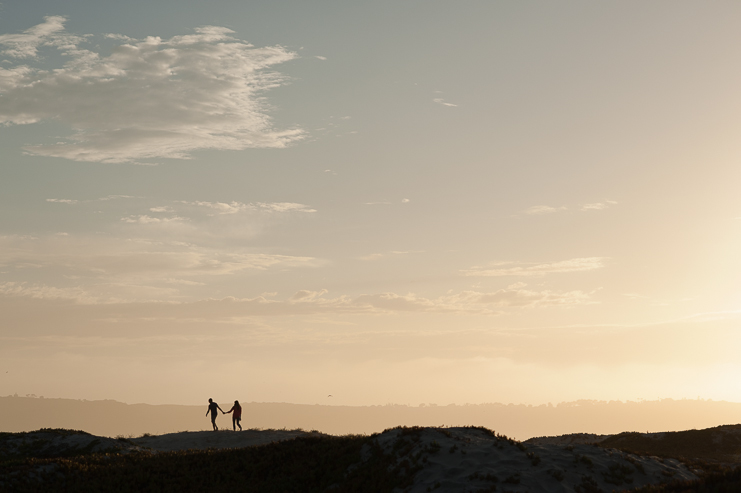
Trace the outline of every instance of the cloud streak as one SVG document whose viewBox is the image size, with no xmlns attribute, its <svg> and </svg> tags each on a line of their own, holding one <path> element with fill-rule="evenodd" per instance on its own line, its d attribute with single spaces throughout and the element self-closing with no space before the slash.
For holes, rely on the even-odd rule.
<svg viewBox="0 0 741 493">
<path fill-rule="evenodd" d="M 617 204 L 617 201 L 607 200 L 603 202 L 591 203 L 583 204 L 580 208 L 581 211 L 587 211 L 602 210 L 606 209 L 611 206 Z"/>
<path fill-rule="evenodd" d="M 544 205 L 533 206 L 528 208 L 523 211 L 524 214 L 533 215 L 541 215 L 554 213 L 562 210 L 566 210 L 567 208 L 563 206 L 561 207 L 555 207 Z"/>
<path fill-rule="evenodd" d="M 451 103 L 450 103 L 441 98 L 437 98 L 433 99 L 433 102 L 444 106 L 451 107 L 456 107 L 459 105 Z"/>
<path fill-rule="evenodd" d="M 64 33 L 64 17 L 54 16 L 20 34 L 0 35 L 0 46 L 5 54 L 18 60 L 16 64 L 0 70 L 0 124 L 30 124 L 48 120 L 56 120 L 72 128 L 75 132 L 65 141 L 53 144 L 28 146 L 24 149 L 29 154 L 81 161 L 110 163 L 134 162 L 161 158 L 188 159 L 193 151 L 206 149 L 229 150 L 284 147 L 302 138 L 304 132 L 300 129 L 274 130 L 262 95 L 266 90 L 285 84 L 286 77 L 267 69 L 295 58 L 296 54 L 278 46 L 258 48 L 232 36 L 233 31 L 222 27 L 208 26 L 195 29 L 195 33 L 164 39 L 153 37 L 137 40 L 121 36 L 107 36 L 110 41 L 121 43 L 107 57 L 81 47 L 88 37 Z M 55 49 L 69 59 L 63 66 L 50 70 L 30 66 L 22 61 L 39 60 L 42 47 Z"/>
<path fill-rule="evenodd" d="M 148 318 L 228 320 L 254 316 L 270 316 L 335 314 L 448 313 L 470 315 L 501 315 L 504 308 L 530 309 L 544 307 L 581 305 L 594 303 L 590 294 L 582 291 L 559 292 L 526 290 L 520 283 L 492 292 L 464 291 L 435 298 L 422 297 L 412 293 L 402 295 L 391 292 L 368 294 L 352 297 L 344 295 L 327 298 L 328 290 L 300 290 L 286 300 L 276 300 L 265 297 L 208 299 L 190 302 L 136 302 L 97 299 L 80 287 L 66 289 L 34 284 L 9 282 L 0 284 L 0 295 L 49 300 L 62 300 L 82 304 L 116 304 L 131 307 L 123 311 L 126 318 Z M 169 280 L 170 284 L 182 281 Z"/>
<path fill-rule="evenodd" d="M 234 214 L 246 211 L 255 211 L 281 213 L 290 212 L 296 212 L 313 213 L 317 211 L 303 204 L 286 202 L 268 203 L 261 202 L 253 203 L 244 203 L 233 201 L 229 203 L 221 202 L 196 201 L 192 202 L 184 202 L 183 203 L 212 209 L 218 211 L 219 214 Z"/>
<path fill-rule="evenodd" d="M 319 266 L 323 261 L 312 257 L 255 252 L 242 248 L 213 247 L 171 240 L 59 236 L 55 235 L 43 238 L 28 238 L 16 236 L 0 237 L 0 270 L 6 271 L 5 278 L 13 281 L 5 286 L 5 292 L 43 297 L 49 292 L 51 297 L 73 299 L 88 302 L 119 302 L 152 299 L 165 300 L 192 298 L 192 294 L 182 292 L 182 288 L 209 285 L 211 290 L 239 283 L 239 279 L 273 269 L 283 270 Z M 141 228 L 162 225 L 149 218 L 133 218 L 131 226 Z M 31 268 L 43 271 L 47 280 L 44 285 L 38 285 L 26 271 Z"/>
<path fill-rule="evenodd" d="M 576 258 L 562 261 L 540 264 L 525 264 L 510 262 L 499 263 L 488 267 L 474 267 L 463 272 L 467 276 L 489 277 L 512 276 L 542 276 L 555 273 L 563 273 L 580 272 L 594 270 L 604 267 L 605 257 L 587 257 L 585 258 Z"/>
<path fill-rule="evenodd" d="M 569 210 L 569 208 L 565 206 L 556 207 L 545 205 L 535 205 L 523 210 L 522 213 L 528 215 L 544 215 Z M 606 200 L 601 202 L 583 204 L 577 207 L 579 210 L 584 212 L 589 211 L 597 211 L 606 209 L 619 203 L 616 201 L 610 200 Z"/>
</svg>

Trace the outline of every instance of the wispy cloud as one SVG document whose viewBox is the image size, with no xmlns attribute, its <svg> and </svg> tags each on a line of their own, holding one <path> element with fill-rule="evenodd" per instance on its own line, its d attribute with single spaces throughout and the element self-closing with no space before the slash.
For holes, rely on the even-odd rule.
<svg viewBox="0 0 741 493">
<path fill-rule="evenodd" d="M 131 318 L 145 317 L 149 320 L 159 318 L 193 318 L 217 320 L 256 316 L 277 316 L 307 314 L 350 314 L 367 313 L 386 314 L 411 312 L 422 313 L 452 313 L 474 315 L 501 315 L 504 309 L 528 309 L 561 306 L 573 306 L 594 303 L 590 293 L 579 291 L 562 292 L 525 290 L 519 284 L 493 292 L 464 291 L 435 298 L 422 297 L 412 293 L 402 295 L 390 292 L 349 297 L 344 295 L 328 297 L 328 290 L 299 290 L 287 299 L 278 300 L 265 297 L 208 299 L 192 302 L 148 303 L 134 303 L 118 299 L 99 299 L 80 288 L 63 289 L 26 283 L 0 283 L 0 295 L 56 300 L 63 299 L 85 304 L 104 304 L 117 303 L 131 306 L 131 310 L 118 311 L 116 315 Z"/>
<path fill-rule="evenodd" d="M 444 106 L 452 107 L 456 107 L 459 105 L 451 103 L 450 103 L 441 98 L 437 98 L 433 99 L 433 102 Z"/>
<path fill-rule="evenodd" d="M 215 202 L 201 201 L 187 202 L 183 201 L 182 203 L 204 207 L 216 210 L 220 214 L 234 214 L 246 211 L 258 211 L 282 213 L 289 212 L 313 213 L 317 211 L 303 204 L 286 202 L 268 203 L 261 202 L 251 203 L 244 203 L 233 201 L 228 203 L 222 202 Z"/>
<path fill-rule="evenodd" d="M 48 202 L 60 203 L 69 204 L 74 204 L 78 203 L 78 200 L 72 199 L 62 199 L 50 198 L 45 200 Z"/>
<path fill-rule="evenodd" d="M 131 216 L 123 218 L 120 220 L 129 223 L 137 223 L 144 224 L 163 223 L 177 221 L 183 221 L 188 219 L 176 216 L 169 218 L 161 218 L 153 217 L 146 215 L 140 215 L 136 216 Z"/>
<path fill-rule="evenodd" d="M 527 264 L 515 262 L 508 262 L 498 263 L 491 266 L 477 267 L 473 267 L 463 272 L 467 276 L 497 277 L 500 276 L 541 276 L 554 273 L 565 273 L 586 271 L 599 269 L 604 266 L 605 257 L 585 257 L 549 263 L 537 264 Z"/>
<path fill-rule="evenodd" d="M 610 200 L 606 200 L 602 202 L 583 204 L 580 208 L 580 210 L 585 211 L 603 210 L 613 205 L 616 205 L 618 202 Z"/>
<path fill-rule="evenodd" d="M 360 260 L 371 261 L 377 260 L 388 257 L 392 256 L 403 255 L 414 253 L 420 253 L 423 251 L 393 251 L 385 253 L 375 253 L 359 257 Z"/>
<path fill-rule="evenodd" d="M 11 57 L 21 59 L 34 59 L 38 58 L 38 48 L 46 46 L 50 46 L 62 49 L 68 49 L 74 46 L 82 40 L 82 38 L 68 35 L 64 33 L 64 23 L 66 19 L 61 16 L 47 16 L 42 23 L 26 30 L 19 34 L 8 34 L 0 35 L 0 44 L 3 48 L 2 53 Z"/>
<path fill-rule="evenodd" d="M 212 247 L 176 241 L 151 240 L 147 239 L 129 240 L 118 238 L 80 237 L 54 235 L 46 238 L 30 239 L 18 237 L 0 237 L 0 268 L 10 270 L 17 279 L 29 279 L 19 270 L 31 267 L 43 269 L 57 288 L 71 289 L 76 293 L 86 292 L 85 299 L 112 300 L 141 300 L 156 291 L 154 299 L 167 300 L 180 295 L 172 279 L 182 280 L 178 284 L 185 286 L 216 285 L 234 275 L 247 275 L 271 269 L 284 269 L 319 266 L 321 261 L 312 257 L 252 252 L 237 248 Z M 12 287 L 12 292 L 21 292 L 34 286 L 19 280 Z M 148 227 L 150 219 L 133 218 L 136 223 Z M 60 292 L 54 291 L 54 297 L 63 297 Z M 162 285 L 172 285 L 163 290 Z"/>
<path fill-rule="evenodd" d="M 523 214 L 532 215 L 541 215 L 552 214 L 558 212 L 565 211 L 569 209 L 567 206 L 561 206 L 557 207 L 546 205 L 534 205 L 522 211 Z M 617 204 L 618 202 L 611 200 L 604 200 L 606 201 L 592 203 L 588 203 L 577 206 L 577 209 L 581 211 L 592 211 L 603 210 Z"/>
<path fill-rule="evenodd" d="M 295 203 L 282 202 L 278 203 L 261 203 L 261 202 L 256 205 L 261 209 L 266 211 L 282 213 L 283 212 L 296 212 L 313 213 L 317 211 L 303 204 Z"/>
<path fill-rule="evenodd" d="M 522 212 L 525 214 L 532 215 L 536 215 L 549 214 L 568 209 L 564 206 L 559 207 L 555 207 L 544 205 L 535 205 L 537 206 L 532 206 Z"/>
<path fill-rule="evenodd" d="M 139 197 L 127 195 L 107 195 L 109 196 L 99 198 L 98 200 L 101 201 L 105 201 L 121 199 L 126 199 L 141 198 Z"/>
<path fill-rule="evenodd" d="M 103 202 L 120 199 L 125 199 L 142 198 L 138 197 L 126 195 L 110 195 L 108 196 L 90 200 L 69 199 L 65 199 L 49 198 L 45 200 L 48 202 L 61 203 L 68 204 L 72 204 L 94 202 Z"/>
<path fill-rule="evenodd" d="M 65 17 L 54 16 L 20 34 L 0 35 L 0 47 L 6 55 L 21 60 L 39 60 L 42 48 L 56 49 L 69 59 L 66 64 L 53 70 L 38 68 L 20 62 L 0 70 L 0 124 L 30 124 L 46 120 L 56 120 L 72 128 L 74 133 L 66 142 L 25 147 L 25 151 L 31 154 L 85 161 L 110 163 L 131 162 L 156 158 L 188 159 L 191 152 L 201 149 L 222 149 L 237 150 L 255 147 L 283 147 L 303 137 L 300 129 L 274 130 L 261 94 L 284 83 L 285 77 L 266 69 L 295 58 L 295 54 L 279 46 L 257 48 L 232 36 L 233 31 L 222 27 L 209 26 L 197 28 L 193 34 L 164 39 L 154 37 L 138 40 L 122 36 L 108 36 L 108 40 L 121 42 L 108 57 L 82 47 L 89 37 L 71 35 L 64 32 Z"/>
</svg>

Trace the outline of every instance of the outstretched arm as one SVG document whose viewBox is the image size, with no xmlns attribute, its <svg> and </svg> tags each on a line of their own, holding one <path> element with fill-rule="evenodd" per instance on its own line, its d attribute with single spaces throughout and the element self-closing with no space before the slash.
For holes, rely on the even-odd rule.
<svg viewBox="0 0 741 493">
<path fill-rule="evenodd" d="M 220 411 L 221 409 L 221 412 L 225 414 L 225 413 L 220 407 L 220 405 L 219 407 L 217 403 L 217 407 Z"/>
</svg>

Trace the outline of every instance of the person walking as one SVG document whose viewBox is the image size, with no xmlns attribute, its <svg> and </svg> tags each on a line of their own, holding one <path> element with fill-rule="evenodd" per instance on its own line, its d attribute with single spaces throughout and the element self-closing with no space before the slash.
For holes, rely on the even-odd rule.
<svg viewBox="0 0 741 493">
<path fill-rule="evenodd" d="M 219 406 L 218 404 L 214 402 L 210 397 L 208 400 L 209 403 L 208 408 L 206 415 L 211 413 L 211 420 L 213 428 L 213 431 L 219 431 L 215 421 L 217 416 L 217 409 L 222 411 L 223 414 L 225 414 L 223 410 Z"/>
<path fill-rule="evenodd" d="M 236 401 L 235 399 L 234 404 L 230 410 L 225 413 L 233 413 L 232 418 L 233 426 L 233 430 L 236 431 L 237 425 L 242 432 L 241 421 L 242 408 L 237 399 Z"/>
</svg>

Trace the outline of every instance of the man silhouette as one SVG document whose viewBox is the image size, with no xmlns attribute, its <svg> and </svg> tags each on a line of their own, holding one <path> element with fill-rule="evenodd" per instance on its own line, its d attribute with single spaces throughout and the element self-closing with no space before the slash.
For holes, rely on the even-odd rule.
<svg viewBox="0 0 741 493">
<path fill-rule="evenodd" d="M 208 408 L 206 415 L 210 412 L 211 414 L 211 420 L 213 428 L 213 431 L 219 431 L 215 421 L 217 414 L 217 410 L 221 410 L 223 414 L 225 412 L 220 408 L 218 404 L 214 402 L 211 398 L 208 399 L 209 403 Z"/>
</svg>

